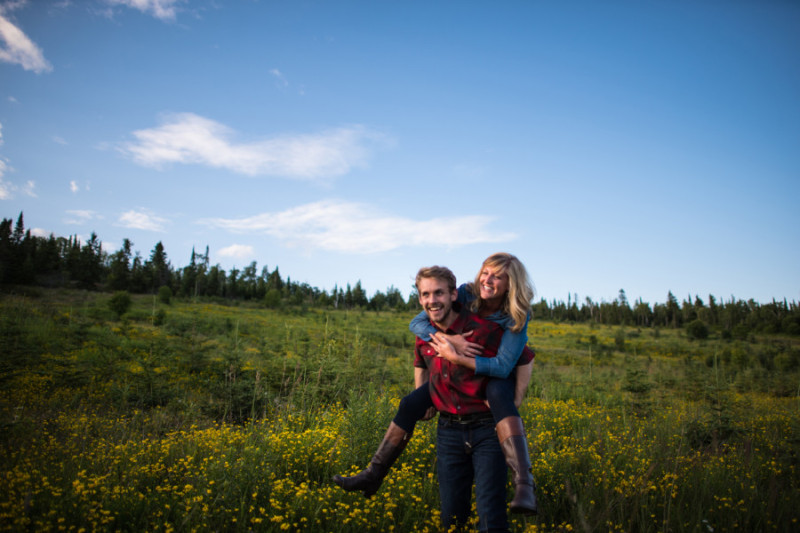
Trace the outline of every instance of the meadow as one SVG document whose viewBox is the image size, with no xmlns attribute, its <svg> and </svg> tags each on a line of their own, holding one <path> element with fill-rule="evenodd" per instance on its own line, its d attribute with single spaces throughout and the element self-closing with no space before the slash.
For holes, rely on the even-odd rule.
<svg viewBox="0 0 800 533">
<path fill-rule="evenodd" d="M 222 300 L 164 300 L 151 296 L 134 296 L 132 308 L 120 316 L 109 305 L 111 294 L 62 289 L 27 288 L 3 291 L 0 303 L 0 530 L 11 531 L 438 531 L 438 491 L 435 470 L 435 422 L 422 423 L 381 490 L 371 499 L 343 492 L 329 481 L 333 474 L 355 472 L 366 465 L 402 397 L 411 387 L 413 338 L 407 329 L 410 312 L 287 308 L 279 309 Z M 800 342 L 797 337 L 769 335 L 727 340 L 713 333 L 707 340 L 692 340 L 681 330 L 534 321 L 529 326 L 530 345 L 538 351 L 533 377 L 521 412 L 526 425 L 540 504 L 538 517 L 513 517 L 513 531 L 625 531 L 648 532 L 797 531 L 800 526 Z"/>
</svg>

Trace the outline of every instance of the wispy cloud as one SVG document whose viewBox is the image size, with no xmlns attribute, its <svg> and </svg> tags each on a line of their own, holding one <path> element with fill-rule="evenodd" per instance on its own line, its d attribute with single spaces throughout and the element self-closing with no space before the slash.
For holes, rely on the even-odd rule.
<svg viewBox="0 0 800 533">
<path fill-rule="evenodd" d="M 224 169 L 250 176 L 278 176 L 299 179 L 315 179 L 339 176 L 365 164 L 368 153 L 365 142 L 381 137 L 359 126 L 344 127 L 316 134 L 288 135 L 252 142 L 236 142 L 232 139 L 234 132 L 229 127 L 207 118 L 191 113 L 168 114 L 158 127 L 132 132 L 135 141 L 124 145 L 120 148 L 139 164 L 159 168 L 168 163 L 199 164 Z"/>
<path fill-rule="evenodd" d="M 13 193 L 12 184 L 11 184 L 4 180 L 3 175 L 5 171 L 6 165 L 4 161 L 0 158 L 0 200 L 7 200 L 13 198 Z"/>
<path fill-rule="evenodd" d="M 5 181 L 4 177 L 8 169 L 8 164 L 6 159 L 0 156 L 0 200 L 5 200 L 13 198 L 13 185 Z M 0 147 L 3 143 L 2 126 L 0 122 Z"/>
<path fill-rule="evenodd" d="M 300 206 L 280 212 L 260 214 L 252 217 L 233 219 L 216 218 L 200 220 L 203 224 L 237 233 L 260 233 L 269 235 L 284 241 L 289 246 L 349 253 L 364 254 L 388 251 L 407 246 L 436 246 L 451 248 L 478 243 L 497 243 L 512 240 L 517 236 L 512 233 L 498 233 L 487 228 L 494 218 L 480 215 L 452 217 L 442 217 L 425 220 L 418 220 L 381 213 L 364 204 L 332 200 L 328 200 Z"/>
<path fill-rule="evenodd" d="M 19 186 L 6 180 L 5 176 L 7 172 L 12 170 L 7 159 L 0 155 L 0 200 L 9 200 L 15 197 L 17 192 L 27 196 L 36 197 L 35 190 L 35 182 L 31 180 L 27 181 L 24 186 Z M 3 143 L 2 124 L 0 124 L 0 147 Z"/>
<path fill-rule="evenodd" d="M 35 183 L 32 179 L 27 181 L 22 185 L 18 185 L 14 183 L 7 181 L 4 176 L 9 168 L 6 161 L 0 158 L 0 200 L 9 200 L 15 198 L 18 193 L 30 197 L 37 197 L 35 189 Z"/>
<path fill-rule="evenodd" d="M 288 87 L 288 81 L 281 71 L 277 69 L 272 69 L 269 71 L 272 76 L 276 78 L 276 84 L 281 87 Z"/>
<path fill-rule="evenodd" d="M 81 225 L 93 220 L 103 218 L 95 212 L 91 210 L 67 210 L 66 213 L 68 215 L 63 221 L 68 224 Z"/>
<path fill-rule="evenodd" d="M 33 197 L 37 197 L 35 190 L 35 182 L 32 180 L 27 180 L 24 185 L 18 188 L 22 194 L 26 196 Z"/>
<path fill-rule="evenodd" d="M 6 11 L 12 8 L 12 3 L 4 6 L 0 4 L 0 61 L 20 65 L 24 69 L 37 73 L 48 72 L 52 70 L 51 64 L 46 60 L 42 51 L 27 35 L 8 19 L 4 15 Z"/>
<path fill-rule="evenodd" d="M 252 258 L 254 254 L 254 248 L 248 245 L 234 244 L 219 250 L 219 255 L 223 257 L 230 257 L 236 259 L 245 259 Z"/>
<path fill-rule="evenodd" d="M 170 21 L 175 20 L 178 10 L 178 5 L 185 2 L 182 0 L 106 0 L 106 3 L 112 6 L 123 6 L 139 10 L 143 13 L 151 15 L 163 21 Z"/>
<path fill-rule="evenodd" d="M 74 195 L 81 191 L 82 186 L 79 182 L 75 180 L 70 180 L 69 185 L 70 190 Z M 91 188 L 89 182 L 85 182 L 82 188 L 88 192 Z"/>
<path fill-rule="evenodd" d="M 169 222 L 167 219 L 160 217 L 145 209 L 131 210 L 124 213 L 119 217 L 118 221 L 119 225 L 127 228 L 144 230 L 148 231 L 161 232 L 165 231 L 164 226 Z"/>
</svg>

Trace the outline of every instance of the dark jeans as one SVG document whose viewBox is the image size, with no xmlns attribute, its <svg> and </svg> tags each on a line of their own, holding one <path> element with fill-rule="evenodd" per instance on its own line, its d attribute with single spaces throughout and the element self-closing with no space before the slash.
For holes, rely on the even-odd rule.
<svg viewBox="0 0 800 533">
<path fill-rule="evenodd" d="M 508 531 L 509 527 L 506 510 L 506 489 L 507 473 L 505 460 L 496 435 L 494 422 L 490 419 L 470 424 L 463 424 L 440 417 L 437 430 L 437 467 L 441 505 L 442 526 L 446 530 L 452 525 L 465 526 L 471 513 L 471 495 L 474 482 L 480 531 L 493 532 Z"/>
<path fill-rule="evenodd" d="M 490 378 L 487 383 L 486 394 L 494 420 L 497 422 L 509 416 L 519 416 L 519 412 L 514 404 L 514 398 L 516 379 L 516 375 L 514 371 L 506 379 Z M 416 422 L 421 419 L 429 408 L 433 406 L 430 394 L 428 381 L 421 386 L 404 397 L 400 403 L 394 421 L 397 425 L 409 434 L 413 433 Z"/>
</svg>

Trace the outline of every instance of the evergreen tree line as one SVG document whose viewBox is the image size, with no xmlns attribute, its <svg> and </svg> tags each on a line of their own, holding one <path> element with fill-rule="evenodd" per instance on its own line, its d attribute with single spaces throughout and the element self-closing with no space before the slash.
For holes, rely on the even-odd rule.
<svg viewBox="0 0 800 533">
<path fill-rule="evenodd" d="M 94 290 L 127 291 L 133 293 L 155 293 L 169 289 L 168 294 L 190 298 L 201 297 L 257 301 L 272 308 L 287 305 L 379 310 L 393 309 L 405 310 L 418 308 L 415 293 L 404 300 L 400 291 L 392 286 L 369 297 L 359 281 L 352 288 L 349 283 L 343 288 L 336 286 L 330 292 L 282 277 L 277 266 L 270 272 L 266 265 L 259 271 L 255 261 L 240 269 L 235 267 L 227 272 L 218 265 L 210 265 L 208 246 L 202 254 L 193 249 L 188 265 L 181 268 L 173 267 L 161 242 L 157 243 L 147 259 L 133 251 L 133 244 L 127 237 L 119 250 L 111 254 L 105 253 L 95 232 L 84 244 L 75 236 L 46 238 L 32 235 L 24 226 L 24 218 L 21 212 L 16 222 L 4 218 L 0 227 L 0 283 L 51 286 L 70 286 Z M 796 302 L 778 301 L 763 303 L 731 297 L 728 301 L 719 301 L 711 294 L 706 304 L 699 296 L 689 296 L 680 303 L 670 290 L 666 302 L 651 305 L 639 299 L 630 305 L 623 289 L 613 302 L 578 301 L 578 296 L 570 294 L 567 301 L 542 299 L 531 306 L 535 319 L 644 327 L 687 328 L 691 335 L 700 338 L 707 336 L 710 328 L 728 337 L 745 338 L 752 333 L 782 333 L 800 336 L 800 307 Z"/>
<path fill-rule="evenodd" d="M 624 290 L 620 289 L 618 297 L 611 302 L 594 302 L 588 297 L 579 304 L 577 295 L 570 295 L 567 302 L 553 300 L 549 303 L 543 299 L 532 306 L 534 316 L 540 319 L 568 322 L 591 322 L 609 325 L 623 325 L 641 327 L 686 328 L 693 337 L 705 338 L 711 329 L 720 331 L 723 337 L 745 339 L 750 333 L 783 333 L 800 336 L 800 305 L 794 302 L 772 300 L 768 303 L 759 303 L 751 299 L 746 301 L 732 297 L 727 301 L 719 301 L 709 294 L 707 304 L 697 295 L 689 295 L 680 303 L 671 291 L 668 292 L 666 302 L 651 305 L 639 298 L 630 306 Z"/>
<path fill-rule="evenodd" d="M 220 265 L 210 265 L 208 246 L 203 253 L 197 253 L 193 248 L 188 266 L 176 269 L 171 263 L 160 240 L 152 250 L 148 258 L 143 258 L 128 238 L 124 239 L 120 249 L 110 254 L 102 250 L 101 244 L 95 232 L 85 244 L 76 236 L 56 237 L 52 234 L 47 238 L 32 235 L 29 229 L 25 229 L 23 212 L 15 223 L 10 219 L 4 219 L 0 225 L 0 283 L 57 287 L 64 286 L 95 290 L 124 291 L 132 293 L 163 293 L 165 286 L 171 295 L 190 298 L 206 297 L 233 300 L 253 300 L 263 302 L 266 306 L 299 305 L 341 308 L 388 309 L 406 309 L 417 304 L 415 299 L 404 300 L 400 291 L 392 286 L 384 292 L 378 291 L 370 299 L 359 281 L 352 288 L 349 283 L 343 288 L 337 285 L 330 292 L 282 277 L 277 266 L 272 272 L 265 265 L 259 272 L 256 261 L 241 269 L 235 267 L 226 272 Z"/>
</svg>

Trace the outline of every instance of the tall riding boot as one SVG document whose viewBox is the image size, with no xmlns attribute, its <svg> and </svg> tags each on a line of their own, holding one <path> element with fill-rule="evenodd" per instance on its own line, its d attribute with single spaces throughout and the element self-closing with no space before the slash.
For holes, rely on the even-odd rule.
<svg viewBox="0 0 800 533">
<path fill-rule="evenodd" d="M 343 489 L 349 491 L 361 490 L 366 498 L 375 494 L 381 485 L 384 478 L 405 447 L 411 435 L 397 425 L 392 421 L 380 445 L 372 458 L 369 466 L 355 476 L 345 477 L 336 474 L 332 480 Z"/>
<path fill-rule="evenodd" d="M 537 500 L 534 492 L 535 488 L 524 428 L 521 418 L 517 416 L 508 416 L 496 424 L 497 435 L 508 466 L 513 474 L 513 481 L 515 488 L 515 494 L 510 506 L 511 513 L 532 514 L 537 514 Z"/>
</svg>

